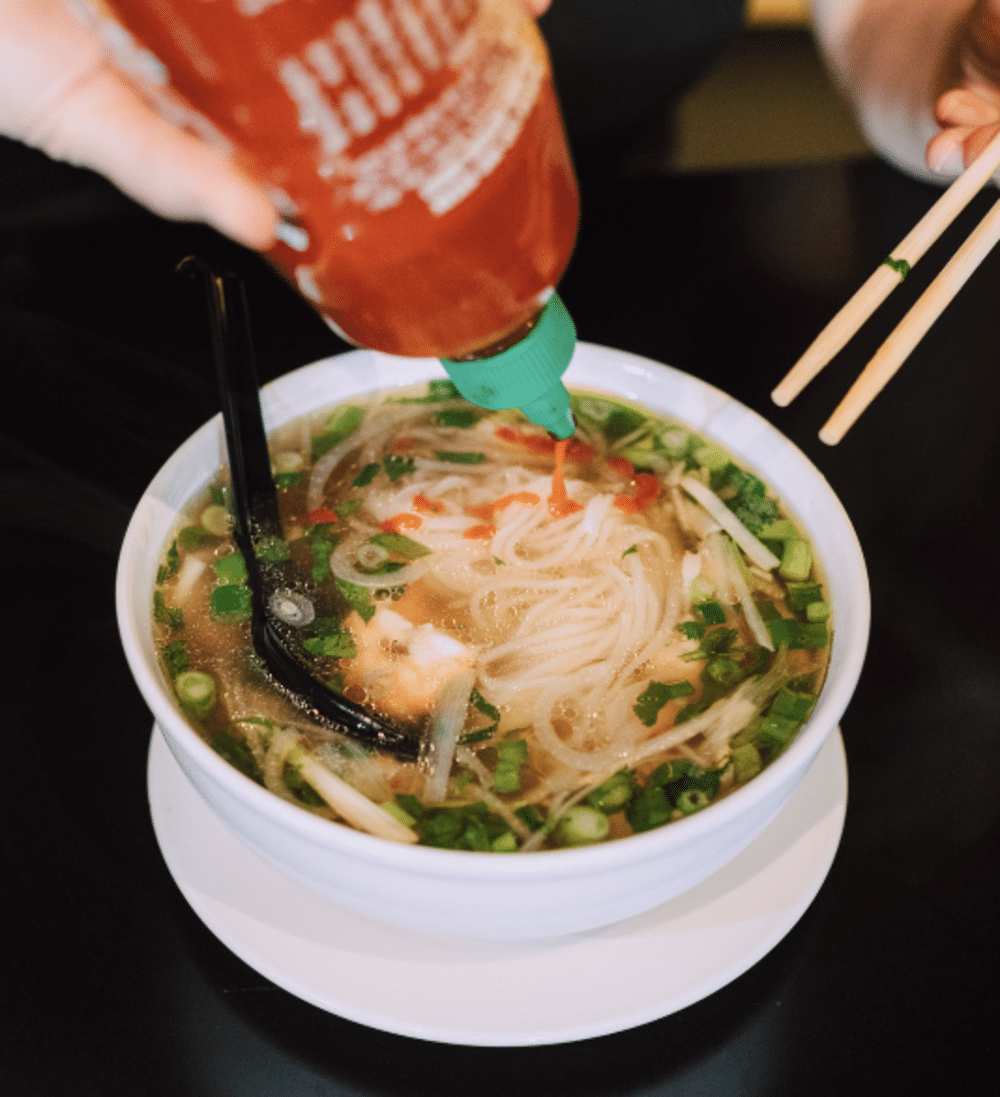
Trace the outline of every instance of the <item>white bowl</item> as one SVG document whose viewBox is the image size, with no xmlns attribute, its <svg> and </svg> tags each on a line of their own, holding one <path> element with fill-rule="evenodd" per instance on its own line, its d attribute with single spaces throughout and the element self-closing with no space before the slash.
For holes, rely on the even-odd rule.
<svg viewBox="0 0 1000 1097">
<path fill-rule="evenodd" d="M 764 479 L 805 528 L 825 569 L 834 627 L 830 667 L 814 713 L 788 749 L 755 779 L 702 812 L 647 833 L 596 846 L 523 855 L 498 855 L 394 844 L 318 818 L 278 798 L 238 772 L 211 749 L 187 723 L 158 664 L 152 637 L 152 592 L 162 550 L 183 506 L 207 485 L 226 459 L 220 415 L 204 425 L 167 461 L 140 500 L 123 543 L 117 579 L 118 624 L 131 670 L 177 761 L 210 808 L 247 847 L 285 875 L 334 902 L 387 923 L 426 933 L 484 940 L 546 938 L 606 925 L 652 908 L 692 887 L 741 852 L 787 803 L 846 708 L 862 667 L 869 627 L 869 596 L 864 561 L 850 521 L 827 482 L 805 456 L 762 418 L 719 391 L 677 370 L 621 352 L 581 343 L 566 375 L 567 383 L 619 395 L 677 419 L 724 446 Z M 395 358 L 368 351 L 355 351 L 299 369 L 264 387 L 261 397 L 268 429 L 359 394 L 445 376 L 437 360 Z"/>
</svg>

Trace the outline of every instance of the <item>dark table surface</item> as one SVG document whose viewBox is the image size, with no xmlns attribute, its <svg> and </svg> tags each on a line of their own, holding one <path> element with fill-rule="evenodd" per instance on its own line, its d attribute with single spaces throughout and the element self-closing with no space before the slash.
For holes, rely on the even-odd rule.
<svg viewBox="0 0 1000 1097">
<path fill-rule="evenodd" d="M 162 861 L 150 823 L 144 774 L 151 722 L 121 654 L 113 612 L 115 556 L 131 509 L 160 464 L 216 407 L 202 305 L 171 271 L 189 251 L 238 264 L 248 282 L 264 379 L 345 348 L 261 261 L 198 226 L 163 223 L 126 202 L 99 180 L 6 144 L 0 151 L 0 495 L 3 793 L 0 797 L 0 1091 L 7 1097 L 62 1095 L 480 1095 L 925 1094 L 984 1091 L 996 1012 L 1000 707 L 997 483 L 1000 464 L 1000 254 L 988 259 L 898 377 L 837 449 L 822 446 L 815 434 L 868 356 L 991 199 L 983 195 L 878 317 L 789 410 L 772 407 L 767 394 L 836 308 L 932 202 L 936 192 L 874 161 L 711 177 L 583 179 L 583 219 L 577 250 L 561 288 L 583 339 L 651 356 L 730 391 L 785 431 L 823 470 L 854 520 L 870 569 L 874 614 L 869 659 L 843 725 L 851 781 L 846 826 L 833 868 L 811 908 L 778 947 L 733 983 L 677 1014 L 620 1034 L 561 1046 L 508 1049 L 456 1047 L 388 1035 L 322 1012 L 269 983 L 220 944 L 185 903 Z"/>
</svg>

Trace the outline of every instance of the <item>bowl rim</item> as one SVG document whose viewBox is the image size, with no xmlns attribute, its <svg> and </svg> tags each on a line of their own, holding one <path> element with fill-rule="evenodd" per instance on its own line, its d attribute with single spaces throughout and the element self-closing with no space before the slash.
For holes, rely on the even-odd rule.
<svg viewBox="0 0 1000 1097">
<path fill-rule="evenodd" d="M 712 426 L 735 421 L 753 444 L 766 439 L 808 484 L 812 498 L 819 501 L 837 538 L 837 565 L 851 573 L 850 597 L 834 605 L 833 643 L 827 678 L 811 717 L 786 750 L 759 775 L 706 810 L 648 832 L 611 842 L 577 848 L 537 851 L 545 856 L 511 857 L 390 842 L 310 814 L 274 795 L 228 764 L 192 729 L 177 707 L 158 666 L 151 666 L 142 642 L 140 622 L 150 625 L 152 598 L 139 603 L 135 573 L 149 517 L 148 509 L 157 487 L 171 480 L 192 454 L 222 437 L 221 413 L 206 422 L 177 448 L 157 473 L 138 502 L 122 544 L 116 578 L 116 604 L 121 640 L 134 678 L 173 752 L 185 752 L 218 787 L 282 829 L 320 847 L 335 847 L 340 854 L 424 875 L 501 880 L 530 877 L 583 875 L 611 866 L 623 867 L 657 855 L 664 846 L 684 847 L 722 828 L 806 770 L 847 707 L 863 666 L 870 624 L 870 598 L 865 565 L 858 539 L 844 508 L 822 474 L 802 452 L 763 417 L 708 383 L 654 360 L 594 344 L 580 343 L 564 379 L 569 385 L 639 402 L 655 411 L 681 420 L 690 428 L 717 441 L 756 472 L 760 466 L 729 438 L 716 437 Z M 403 359 L 359 349 L 307 364 L 262 386 L 262 402 L 269 431 L 297 416 L 369 392 L 447 377 L 437 359 Z M 365 377 L 374 365 L 379 382 L 293 411 L 296 395 L 327 376 L 354 368 Z M 638 388 L 658 384 L 700 400 L 703 422 L 692 424 L 680 411 L 662 408 Z M 621 388 L 594 383 L 596 365 L 601 380 L 609 380 L 608 362 L 619 366 Z M 808 529 L 809 523 L 791 501 L 789 507 Z M 204 487 L 203 483 L 187 490 L 188 499 Z M 776 478 L 769 473 L 762 477 L 770 488 Z M 634 379 L 635 390 L 626 387 L 623 378 Z"/>
</svg>

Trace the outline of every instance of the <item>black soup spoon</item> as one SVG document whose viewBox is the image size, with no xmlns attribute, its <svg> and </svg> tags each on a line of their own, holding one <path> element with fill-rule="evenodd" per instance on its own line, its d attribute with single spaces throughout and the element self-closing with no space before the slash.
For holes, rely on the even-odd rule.
<svg viewBox="0 0 1000 1097">
<path fill-rule="evenodd" d="M 244 286 L 239 276 L 228 270 L 217 271 L 199 257 L 189 256 L 178 265 L 178 272 L 202 280 L 208 303 L 214 356 L 230 465 L 234 515 L 234 538 L 246 564 L 248 589 L 251 595 L 251 631 L 254 650 L 293 703 L 365 747 L 386 750 L 403 759 L 416 759 L 419 751 L 418 733 L 404 730 L 323 685 L 296 654 L 295 629 L 275 613 L 275 607 L 313 614 L 309 588 L 293 572 L 291 562 L 262 562 L 257 548 L 284 539 L 259 399 L 259 389 Z"/>
</svg>

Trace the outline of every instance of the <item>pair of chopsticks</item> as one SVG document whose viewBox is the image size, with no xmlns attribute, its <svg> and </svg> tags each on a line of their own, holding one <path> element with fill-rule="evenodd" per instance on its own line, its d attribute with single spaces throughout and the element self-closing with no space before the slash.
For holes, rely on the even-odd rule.
<svg viewBox="0 0 1000 1097">
<path fill-rule="evenodd" d="M 1000 133 L 946 191 L 826 327 L 771 394 L 777 405 L 786 407 L 828 363 L 840 351 L 982 187 L 1000 166 Z M 873 357 L 819 433 L 820 440 L 830 445 L 837 444 L 895 373 L 1000 238 L 1000 200 L 990 210 Z"/>
</svg>

